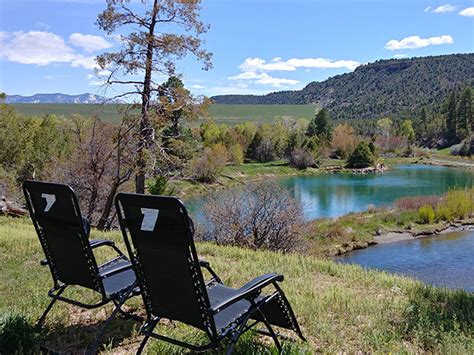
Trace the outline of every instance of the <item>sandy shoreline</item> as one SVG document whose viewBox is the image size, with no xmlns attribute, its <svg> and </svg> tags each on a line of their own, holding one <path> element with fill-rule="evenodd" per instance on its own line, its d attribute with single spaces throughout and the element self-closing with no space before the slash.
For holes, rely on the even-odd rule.
<svg viewBox="0 0 474 355">
<path fill-rule="evenodd" d="M 436 229 L 418 232 L 406 231 L 393 231 L 381 234 L 374 237 L 374 241 L 378 244 L 382 244 L 389 243 L 406 240 L 410 240 L 419 238 L 430 237 L 444 234 L 452 232 L 465 231 L 474 231 L 474 223 L 453 223 L 441 229 Z"/>
</svg>

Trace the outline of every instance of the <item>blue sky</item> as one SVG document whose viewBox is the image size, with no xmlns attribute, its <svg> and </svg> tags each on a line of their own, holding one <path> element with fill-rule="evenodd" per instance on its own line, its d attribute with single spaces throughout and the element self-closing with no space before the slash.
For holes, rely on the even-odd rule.
<svg viewBox="0 0 474 355">
<path fill-rule="evenodd" d="M 313 80 L 320 81 L 334 75 L 352 71 L 358 64 L 371 62 L 379 59 L 474 52 L 474 1 L 374 0 L 203 0 L 202 19 L 211 25 L 210 31 L 204 36 L 206 43 L 205 48 L 214 53 L 212 71 L 201 71 L 201 64 L 188 57 L 177 64 L 178 72 L 182 74 L 186 85 L 196 94 L 212 95 L 238 93 L 261 94 L 274 91 L 300 89 Z M 0 0 L 0 90 L 9 94 L 31 95 L 37 93 L 59 92 L 73 94 L 89 92 L 103 94 L 104 90 L 95 74 L 93 57 L 101 52 L 118 48 L 119 42 L 99 30 L 95 23 L 97 14 L 105 8 L 105 0 Z M 108 89 L 105 95 L 112 96 L 121 89 Z"/>
</svg>

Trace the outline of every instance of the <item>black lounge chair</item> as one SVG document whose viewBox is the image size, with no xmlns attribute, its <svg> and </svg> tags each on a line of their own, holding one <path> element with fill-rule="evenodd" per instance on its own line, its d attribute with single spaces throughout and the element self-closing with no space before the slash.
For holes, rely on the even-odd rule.
<svg viewBox="0 0 474 355">
<path fill-rule="evenodd" d="M 107 240 L 89 240 L 88 236 L 90 229 L 89 222 L 81 216 L 77 199 L 72 189 L 67 185 L 30 181 L 24 181 L 23 189 L 29 211 L 46 258 L 40 262 L 42 266 L 48 265 L 55 285 L 48 293 L 52 300 L 38 321 L 36 327 L 40 328 L 53 305 L 58 300 L 88 309 L 98 308 L 110 302 L 115 303 L 115 308 L 102 327 L 89 351 L 95 352 L 107 327 L 114 318 L 119 313 L 128 318 L 144 321 L 141 317 L 124 312 L 121 307 L 128 298 L 139 294 L 136 278 L 130 262 L 126 256 L 116 247 L 113 241 Z M 77 285 L 98 292 L 101 296 L 101 301 L 95 304 L 87 304 L 61 296 L 67 287 L 73 285 Z M 117 252 L 118 256 L 101 265 L 97 265 L 93 250 L 103 246 L 111 247 Z"/>
<path fill-rule="evenodd" d="M 119 193 L 115 200 L 122 232 L 142 293 L 147 315 L 147 319 L 141 330 L 145 337 L 140 345 L 137 354 L 141 353 L 150 336 L 158 339 L 196 351 L 218 348 L 220 342 L 225 338 L 231 339 L 227 352 L 230 354 L 240 336 L 260 322 L 264 324 L 268 331 L 260 332 L 272 337 L 278 349 L 282 348 L 272 326 L 278 326 L 295 331 L 301 339 L 305 341 L 294 314 L 278 282 L 283 281 L 283 275 L 267 274 L 256 278 L 238 289 L 225 286 L 207 262 L 198 260 L 193 238 L 194 228 L 183 204 L 176 198 L 168 197 Z M 210 339 L 209 343 L 202 345 L 195 345 L 152 332 L 161 318 L 179 321 L 204 331 Z M 205 284 L 200 267 L 206 268 L 213 277 Z M 262 294 L 262 290 L 273 284 L 274 291 L 267 295 Z"/>
</svg>

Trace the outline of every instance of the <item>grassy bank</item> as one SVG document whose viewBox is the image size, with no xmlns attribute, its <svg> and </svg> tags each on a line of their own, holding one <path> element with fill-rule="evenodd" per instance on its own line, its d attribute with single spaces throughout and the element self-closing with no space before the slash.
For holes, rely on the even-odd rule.
<svg viewBox="0 0 474 355">
<path fill-rule="evenodd" d="M 298 255 L 282 255 L 268 252 L 254 251 L 231 247 L 220 247 L 210 244 L 197 244 L 198 253 L 210 261 L 226 283 L 237 287 L 249 279 L 263 273 L 273 271 L 282 273 L 286 276 L 283 287 L 295 310 L 304 332 L 308 339 L 308 343 L 287 343 L 286 351 L 290 353 L 337 352 L 421 352 L 426 351 L 460 353 L 474 353 L 474 296 L 460 291 L 456 292 L 428 287 L 412 280 L 373 271 L 368 271 L 356 266 L 338 265 L 331 261 Z M 38 264 L 43 255 L 29 219 L 19 219 L 0 218 L 0 312 L 25 316 L 31 325 L 48 303 L 46 292 L 51 286 L 49 271 Z M 84 311 L 61 303 L 50 313 L 42 341 L 54 350 L 71 351 L 82 350 L 92 338 L 101 320 L 105 317 L 104 310 Z M 141 338 L 137 334 L 137 326 L 129 321 L 117 320 L 104 340 L 106 353 L 123 353 L 135 351 Z M 249 353 L 274 351 L 269 342 L 258 337 L 248 336 L 239 345 L 239 353 Z M 200 335 L 180 325 L 163 322 L 160 331 L 194 340 Z M 180 351 L 181 349 L 152 340 L 147 348 L 149 353 L 167 353 Z M 114 239 L 123 247 L 119 233 L 115 232 L 104 234 L 93 231 L 93 237 Z M 93 295 L 75 290 L 68 294 L 90 300 Z M 129 301 L 129 305 L 133 310 L 141 307 L 139 298 Z"/>
<path fill-rule="evenodd" d="M 227 165 L 223 170 L 215 183 L 203 183 L 187 179 L 173 179 L 169 181 L 170 187 L 175 187 L 175 193 L 182 198 L 186 198 L 212 191 L 235 186 L 242 185 L 266 179 L 279 177 L 292 176 L 317 175 L 327 173 L 331 167 L 342 167 L 344 162 L 340 160 L 330 159 L 323 159 L 320 168 L 308 168 L 304 170 L 300 170 L 291 166 L 283 160 L 281 160 L 265 163 L 257 163 L 253 162 L 235 166 Z"/>
<path fill-rule="evenodd" d="M 181 198 L 186 198 L 216 190 L 245 184 L 265 179 L 279 177 L 292 176 L 317 175 L 331 173 L 352 173 L 352 169 L 344 168 L 345 161 L 337 159 L 321 159 L 321 164 L 319 168 L 309 168 L 302 170 L 292 167 L 285 161 L 281 160 L 265 163 L 259 163 L 253 162 L 235 166 L 229 165 L 225 167 L 215 183 L 203 183 L 189 179 L 174 179 L 170 180 L 170 186 L 175 188 L 175 193 Z M 434 158 L 404 158 L 400 157 L 390 158 L 381 158 L 377 161 L 386 165 L 389 169 L 396 165 L 411 164 L 419 164 L 443 166 L 474 170 L 474 162 L 471 158 L 459 159 L 442 159 L 439 155 Z"/>
</svg>

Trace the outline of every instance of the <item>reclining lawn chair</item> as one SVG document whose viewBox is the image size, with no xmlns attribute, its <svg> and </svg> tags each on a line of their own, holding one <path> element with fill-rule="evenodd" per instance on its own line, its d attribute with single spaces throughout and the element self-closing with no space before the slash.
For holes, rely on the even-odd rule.
<svg viewBox="0 0 474 355">
<path fill-rule="evenodd" d="M 124 316 L 138 320 L 144 319 L 125 312 L 120 308 L 128 298 L 139 294 L 136 278 L 130 262 L 127 258 L 115 245 L 113 241 L 107 240 L 89 240 L 88 236 L 90 228 L 87 221 L 81 215 L 77 199 L 73 191 L 69 186 L 65 185 L 32 181 L 26 181 L 23 185 L 23 189 L 29 211 L 46 258 L 40 264 L 49 266 L 55 286 L 47 293 L 52 300 L 38 321 L 37 328 L 41 327 L 48 313 L 54 304 L 58 300 L 88 309 L 98 308 L 110 302 L 115 303 L 115 308 L 103 326 L 90 350 L 95 352 L 107 327 L 119 311 Z M 69 285 L 78 285 L 99 292 L 102 298 L 97 304 L 87 304 L 60 296 Z M 101 265 L 97 265 L 93 250 L 103 246 L 107 246 L 112 248 L 117 252 L 118 256 Z"/>
<path fill-rule="evenodd" d="M 147 319 L 141 330 L 145 337 L 140 345 L 138 353 L 142 351 L 150 336 L 158 339 L 196 351 L 218 348 L 220 342 L 225 338 L 231 339 L 227 352 L 230 354 L 240 336 L 262 321 L 269 332 L 262 332 L 272 337 L 278 349 L 281 350 L 281 346 L 272 326 L 280 326 L 294 331 L 305 341 L 293 312 L 283 292 L 277 283 L 283 281 L 283 275 L 267 274 L 259 277 L 236 289 L 225 286 L 206 261 L 198 261 L 193 239 L 194 229 L 185 207 L 177 198 L 119 193 L 116 197 L 116 206 L 123 235 L 142 293 L 147 315 Z M 203 345 L 195 345 L 152 332 L 161 318 L 179 321 L 204 331 L 210 339 L 210 343 Z M 206 268 L 213 278 L 205 284 L 200 267 Z M 262 290 L 272 284 L 275 291 L 268 295 L 263 295 Z"/>
</svg>

